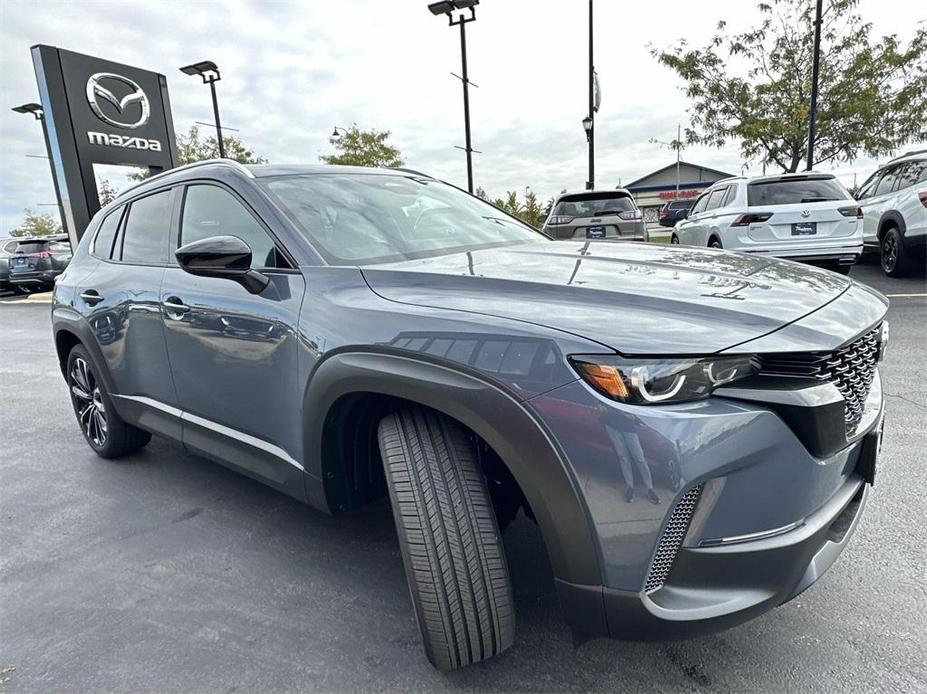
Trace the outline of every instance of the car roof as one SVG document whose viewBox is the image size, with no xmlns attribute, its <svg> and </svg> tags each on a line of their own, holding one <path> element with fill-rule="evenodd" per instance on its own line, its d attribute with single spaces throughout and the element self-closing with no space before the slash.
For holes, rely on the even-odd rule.
<svg viewBox="0 0 927 694">
<path fill-rule="evenodd" d="M 571 192 L 563 192 L 557 197 L 555 202 L 559 202 L 562 198 L 570 196 L 577 196 L 581 197 L 585 195 L 618 194 L 633 198 L 632 194 L 626 188 L 616 187 L 617 188 L 603 189 L 586 190 Z"/>
<path fill-rule="evenodd" d="M 435 178 L 424 173 L 406 168 L 380 168 L 321 164 L 305 165 L 273 165 L 269 164 L 253 165 L 244 165 L 231 159 L 209 159 L 170 169 L 150 177 L 121 191 L 107 207 L 117 204 L 130 196 L 149 188 L 185 180 L 194 169 L 196 174 L 206 174 L 222 169 L 235 171 L 247 178 L 251 179 L 274 176 L 319 174 L 350 174 L 413 175 L 430 178 Z"/>
</svg>

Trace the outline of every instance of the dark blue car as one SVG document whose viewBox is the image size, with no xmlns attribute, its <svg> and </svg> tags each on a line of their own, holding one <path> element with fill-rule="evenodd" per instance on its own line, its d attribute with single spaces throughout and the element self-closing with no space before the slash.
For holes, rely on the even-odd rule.
<svg viewBox="0 0 927 694">
<path fill-rule="evenodd" d="M 840 554 L 855 529 L 874 476 L 882 422 L 882 393 L 877 365 L 887 344 L 886 298 L 844 276 L 784 261 L 706 249 L 588 240 L 554 241 L 481 200 L 419 172 L 314 166 L 244 166 L 215 161 L 169 171 L 128 190 L 95 216 L 55 288 L 52 312 L 55 344 L 80 428 L 92 449 L 105 458 L 138 452 L 153 434 L 167 437 L 328 513 L 345 514 L 388 494 L 427 656 L 439 668 L 455 668 L 496 655 L 513 643 L 516 619 L 501 532 L 519 511 L 536 521 L 544 538 L 565 617 L 579 639 L 597 636 L 647 640 L 695 636 L 741 623 L 792 598 L 813 583 Z"/>
</svg>

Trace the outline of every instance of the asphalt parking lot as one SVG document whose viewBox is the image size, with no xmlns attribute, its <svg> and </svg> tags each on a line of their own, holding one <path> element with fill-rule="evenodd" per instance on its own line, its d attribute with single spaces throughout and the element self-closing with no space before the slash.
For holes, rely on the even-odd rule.
<svg viewBox="0 0 927 694">
<path fill-rule="evenodd" d="M 347 518 L 331 519 L 261 485 L 158 439 L 137 455 L 116 462 L 99 459 L 89 450 L 76 426 L 50 338 L 49 307 L 42 296 L 0 300 L 0 672 L 0 692 L 56 691 L 485 690 L 668 691 L 927 691 L 927 381 L 927 283 L 924 279 L 886 280 L 875 265 L 855 267 L 852 275 L 891 296 L 891 345 L 883 371 L 888 413 L 879 478 L 857 533 L 844 555 L 818 584 L 792 602 L 748 624 L 711 637 L 670 644 L 635 644 L 598 640 L 575 648 L 559 613 L 539 535 L 531 523 L 521 517 L 504 536 L 515 589 L 518 626 L 514 648 L 498 659 L 447 675 L 433 670 L 422 655 L 388 507 L 384 503 Z"/>
</svg>

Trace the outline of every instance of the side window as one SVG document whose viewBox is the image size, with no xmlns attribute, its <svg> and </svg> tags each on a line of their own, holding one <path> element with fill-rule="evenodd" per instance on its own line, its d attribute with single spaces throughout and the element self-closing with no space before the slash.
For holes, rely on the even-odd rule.
<svg viewBox="0 0 927 694">
<path fill-rule="evenodd" d="M 728 187 L 727 193 L 724 198 L 720 206 L 725 207 L 729 206 L 733 201 L 737 193 L 738 187 L 736 184 Z"/>
<path fill-rule="evenodd" d="M 120 220 L 124 211 L 124 207 L 120 207 L 105 217 L 100 226 L 93 243 L 92 254 L 98 257 L 106 259 L 111 258 L 114 243 Z"/>
<path fill-rule="evenodd" d="M 265 231 L 255 218 L 234 195 L 219 187 L 211 185 L 192 185 L 187 188 L 183 211 L 180 235 L 180 246 L 202 239 L 215 236 L 236 236 L 248 244 L 252 252 L 252 268 L 269 268 L 286 267 L 286 263 L 279 258 L 274 241 Z"/>
<path fill-rule="evenodd" d="M 723 187 L 712 191 L 709 196 L 705 209 L 708 211 L 718 208 L 721 204 L 722 199 L 725 197 L 727 191 L 727 187 Z"/>
<path fill-rule="evenodd" d="M 11 241 L 6 243 L 3 250 L 7 253 L 12 254 L 16 249 L 20 241 Z"/>
<path fill-rule="evenodd" d="M 704 193 L 698 198 L 693 207 L 690 213 L 690 216 L 693 216 L 703 211 L 705 208 L 708 198 L 708 194 Z"/>
<path fill-rule="evenodd" d="M 166 262 L 168 239 L 171 222 L 172 202 L 172 190 L 167 190 L 132 201 L 127 213 L 128 217 L 122 234 L 121 259 L 126 262 L 146 264 L 160 264 Z"/>
<path fill-rule="evenodd" d="M 904 165 L 899 173 L 898 183 L 895 190 L 902 190 L 908 188 L 924 178 L 927 167 L 927 160 L 917 160 L 908 162 Z"/>
<path fill-rule="evenodd" d="M 888 193 L 894 189 L 894 185 L 897 179 L 897 174 L 899 170 L 898 165 L 887 170 L 883 177 L 881 179 L 873 195 L 880 195 Z"/>
</svg>

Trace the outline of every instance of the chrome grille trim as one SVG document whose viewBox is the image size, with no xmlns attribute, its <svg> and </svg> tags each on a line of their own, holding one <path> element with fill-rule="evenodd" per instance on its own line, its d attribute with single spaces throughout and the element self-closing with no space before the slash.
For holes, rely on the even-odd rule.
<svg viewBox="0 0 927 694">
<path fill-rule="evenodd" d="M 882 324 L 880 323 L 846 346 L 831 352 L 788 353 L 762 356 L 761 375 L 812 379 L 819 382 L 831 383 L 838 389 L 845 402 L 844 415 L 847 437 L 854 434 L 863 416 L 864 408 L 875 374 L 881 346 Z"/>
<path fill-rule="evenodd" d="M 686 535 L 702 490 L 702 485 L 700 484 L 687 491 L 677 503 L 673 510 L 661 536 L 645 582 L 644 591 L 650 593 L 662 587 L 666 580 L 674 563 L 680 547 Z"/>
</svg>

